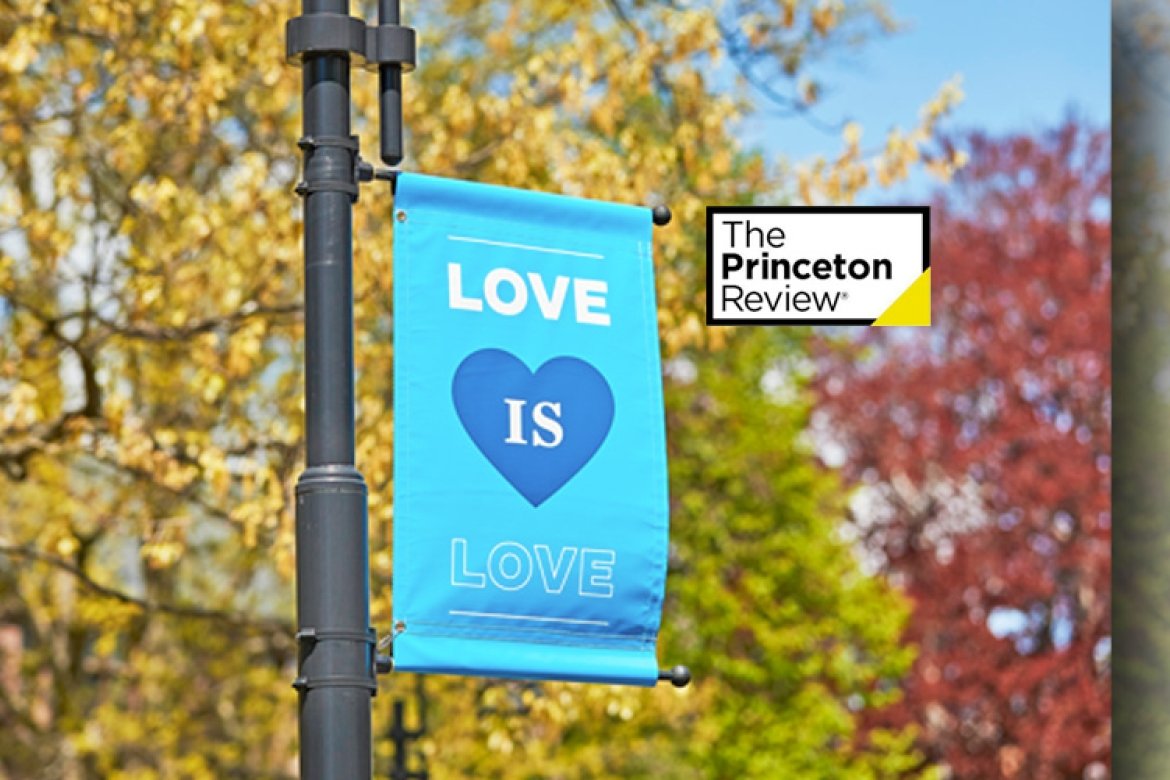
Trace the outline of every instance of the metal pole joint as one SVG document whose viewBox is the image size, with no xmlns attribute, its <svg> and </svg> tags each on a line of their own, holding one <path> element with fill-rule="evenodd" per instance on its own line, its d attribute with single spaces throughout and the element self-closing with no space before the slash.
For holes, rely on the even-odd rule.
<svg viewBox="0 0 1170 780">
<path fill-rule="evenodd" d="M 362 163 L 359 148 L 359 140 L 357 136 L 331 136 L 325 135 L 313 136 L 305 135 L 298 140 L 298 145 L 305 154 L 305 177 L 296 185 L 295 192 L 302 197 L 314 192 L 331 191 L 342 192 L 349 195 L 352 202 L 357 202 L 359 195 L 358 181 L 362 179 L 358 171 Z M 348 153 L 348 164 L 340 164 L 338 159 L 322 160 L 320 166 L 314 158 L 315 151 L 322 148 L 332 148 L 341 149 Z M 310 176 L 309 171 L 315 168 L 316 175 Z"/>
<path fill-rule="evenodd" d="M 360 19 L 341 14 L 320 12 L 306 14 L 289 20 L 286 25 L 286 59 L 290 64 L 303 65 L 306 56 L 328 54 L 348 56 L 355 66 L 375 71 L 386 65 L 396 66 L 402 72 L 411 72 L 416 66 L 416 35 L 414 29 L 397 24 L 383 22 L 377 25 L 368 25 Z"/>
</svg>

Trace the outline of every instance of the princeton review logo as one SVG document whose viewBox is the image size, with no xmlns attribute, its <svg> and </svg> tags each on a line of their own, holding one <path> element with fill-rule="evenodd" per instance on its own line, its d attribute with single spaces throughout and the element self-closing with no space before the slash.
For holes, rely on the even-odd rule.
<svg viewBox="0 0 1170 780">
<path fill-rule="evenodd" d="M 708 206 L 707 211 L 707 325 L 835 325 L 930 326 L 929 207 L 814 207 Z"/>
</svg>

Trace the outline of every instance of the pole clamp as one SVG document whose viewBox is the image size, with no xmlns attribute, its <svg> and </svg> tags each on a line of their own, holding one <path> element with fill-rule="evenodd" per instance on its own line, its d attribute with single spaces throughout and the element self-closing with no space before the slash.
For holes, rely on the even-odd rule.
<svg viewBox="0 0 1170 780">
<path fill-rule="evenodd" d="M 292 687 L 301 692 L 306 692 L 313 689 L 330 687 L 357 688 L 365 689 L 375 693 L 377 689 L 376 681 L 367 677 L 345 676 L 325 676 L 313 678 L 302 676 L 294 680 Z"/>
<path fill-rule="evenodd" d="M 367 645 L 372 663 L 365 676 L 342 675 L 322 675 L 318 676 L 300 675 L 292 682 L 292 687 L 301 692 L 305 692 L 317 688 L 337 687 L 366 689 L 376 696 L 377 686 L 376 651 L 377 639 L 376 630 L 370 626 L 365 632 L 341 629 L 318 629 L 309 627 L 296 631 L 295 638 L 300 645 L 314 645 L 319 642 L 326 641 L 351 642 Z"/>
<path fill-rule="evenodd" d="M 366 25 L 361 19 L 341 14 L 327 13 L 309 13 L 290 19 L 286 25 L 286 59 L 290 64 L 302 65 L 306 56 L 343 54 L 350 57 L 357 66 L 376 71 L 381 65 L 398 65 L 404 73 L 414 70 L 416 62 L 416 38 L 414 28 L 393 24 Z"/>
<path fill-rule="evenodd" d="M 296 194 L 302 197 L 314 192 L 331 191 L 348 193 L 353 202 L 357 202 L 359 195 L 358 182 L 360 178 L 359 170 L 361 163 L 359 148 L 359 140 L 357 136 L 321 136 L 303 136 L 298 141 L 299 148 L 308 153 L 319 148 L 330 147 L 344 149 L 350 153 L 352 176 L 350 180 L 338 179 L 326 179 L 302 180 L 295 187 Z"/>
</svg>

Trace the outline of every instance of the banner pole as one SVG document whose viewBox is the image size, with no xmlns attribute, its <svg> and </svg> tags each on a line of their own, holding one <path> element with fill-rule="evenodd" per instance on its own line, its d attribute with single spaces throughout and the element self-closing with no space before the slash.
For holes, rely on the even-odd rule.
<svg viewBox="0 0 1170 780">
<path fill-rule="evenodd" d="M 368 567 L 367 488 L 355 462 L 352 260 L 352 205 L 357 196 L 358 140 L 350 135 L 350 52 L 337 39 L 356 27 L 348 15 L 348 0 L 303 0 L 302 16 L 290 22 L 290 40 L 299 44 L 303 76 L 303 131 L 304 175 L 298 191 L 304 198 L 305 377 L 306 467 L 296 486 L 296 538 L 298 677 L 294 684 L 299 693 L 300 776 L 305 780 L 368 780 L 372 773 L 371 698 L 377 687 L 373 667 L 374 635 L 371 629 Z"/>
<path fill-rule="evenodd" d="M 355 465 L 355 409 L 352 209 L 362 181 L 394 179 L 395 171 L 379 170 L 361 159 L 357 137 L 351 134 L 350 62 L 381 71 L 382 155 L 385 160 L 401 160 L 401 73 L 415 65 L 415 31 L 399 26 L 397 0 L 380 0 L 382 21 L 374 27 L 348 15 L 348 0 L 302 0 L 302 14 L 286 24 L 286 58 L 303 69 L 303 177 L 296 190 L 304 198 L 305 380 L 306 468 L 296 485 L 296 544 L 298 675 L 293 684 L 299 694 L 300 777 L 304 780 L 368 780 L 372 771 L 371 702 L 377 688 L 376 673 L 389 671 L 390 658 L 377 655 L 377 637 L 370 623 L 369 558 L 367 485 Z"/>
</svg>

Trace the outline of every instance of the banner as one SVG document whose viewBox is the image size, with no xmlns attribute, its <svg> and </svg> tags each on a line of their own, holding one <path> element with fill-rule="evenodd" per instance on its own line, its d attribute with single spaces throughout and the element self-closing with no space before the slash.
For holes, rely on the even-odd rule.
<svg viewBox="0 0 1170 780">
<path fill-rule="evenodd" d="M 393 645 L 395 668 L 403 671 L 653 685 L 657 678 L 656 644 L 666 573 L 668 506 L 665 436 L 649 209 L 403 173 L 397 179 L 394 216 L 395 468 L 393 613 L 398 632 Z"/>
</svg>

